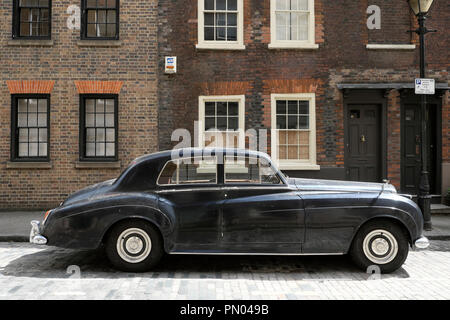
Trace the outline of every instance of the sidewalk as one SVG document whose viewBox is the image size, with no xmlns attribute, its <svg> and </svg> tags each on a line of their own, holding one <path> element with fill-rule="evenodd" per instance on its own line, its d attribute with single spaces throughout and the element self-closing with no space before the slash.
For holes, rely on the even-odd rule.
<svg viewBox="0 0 450 320">
<path fill-rule="evenodd" d="M 2 212 L 0 210 L 0 242 L 28 242 L 31 226 L 30 222 L 33 220 L 37 220 L 42 221 L 44 216 L 44 212 Z"/>
<path fill-rule="evenodd" d="M 450 240 L 450 214 L 435 214 L 433 215 L 432 216 L 432 222 L 433 230 L 431 231 L 424 231 L 424 235 L 430 239 L 433 240 Z"/>
<path fill-rule="evenodd" d="M 30 222 L 33 220 L 42 220 L 45 212 L 0 212 L 0 242 L 25 242 L 29 241 L 29 235 L 31 227 Z M 450 240 L 450 214 L 434 214 L 432 217 L 433 231 L 424 231 L 424 235 L 430 239 L 435 240 Z"/>
</svg>

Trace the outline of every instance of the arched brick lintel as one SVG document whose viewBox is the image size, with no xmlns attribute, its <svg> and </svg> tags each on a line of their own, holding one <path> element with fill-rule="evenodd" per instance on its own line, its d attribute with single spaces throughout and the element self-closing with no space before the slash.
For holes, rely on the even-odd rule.
<svg viewBox="0 0 450 320">
<path fill-rule="evenodd" d="M 10 80 L 6 81 L 10 94 L 49 94 L 52 92 L 55 82 L 54 80 Z"/>
<path fill-rule="evenodd" d="M 79 94 L 119 94 L 123 85 L 123 81 L 74 81 Z"/>
</svg>

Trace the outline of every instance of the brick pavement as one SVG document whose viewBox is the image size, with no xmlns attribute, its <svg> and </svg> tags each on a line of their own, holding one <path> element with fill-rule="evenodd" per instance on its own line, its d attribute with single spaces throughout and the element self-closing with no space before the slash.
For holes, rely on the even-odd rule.
<svg viewBox="0 0 450 320">
<path fill-rule="evenodd" d="M 23 243 L 0 243 L 0 299 L 181 299 L 203 299 L 207 300 L 224 299 L 274 300 L 279 299 L 450 299 L 450 242 L 433 240 L 431 250 L 422 252 L 411 252 L 403 268 L 390 275 L 372 276 L 355 268 L 347 257 L 279 257 L 167 256 L 154 271 L 142 274 L 134 274 L 118 272 L 110 268 L 103 251 L 76 251 L 54 248 L 46 248 Z"/>
</svg>

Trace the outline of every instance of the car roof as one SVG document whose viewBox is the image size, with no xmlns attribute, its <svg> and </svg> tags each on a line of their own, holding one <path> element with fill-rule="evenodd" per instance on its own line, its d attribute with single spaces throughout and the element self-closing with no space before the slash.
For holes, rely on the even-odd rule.
<svg viewBox="0 0 450 320">
<path fill-rule="evenodd" d="M 170 158 L 174 159 L 195 156 L 211 156 L 223 154 L 233 156 L 252 156 L 266 159 L 270 161 L 270 157 L 265 153 L 258 151 L 246 149 L 232 148 L 181 148 L 179 149 L 167 150 L 154 153 L 142 156 L 134 160 L 134 163 L 137 164 L 142 162 L 153 161 L 166 161 Z"/>
<path fill-rule="evenodd" d="M 272 166 L 273 164 L 268 154 L 254 150 L 231 148 L 184 148 L 182 149 L 178 149 L 162 151 L 142 156 L 132 161 L 128 168 L 124 170 L 114 183 L 120 188 L 136 188 L 136 175 L 143 177 L 139 173 L 141 169 L 148 170 L 144 179 L 137 178 L 141 184 L 146 184 L 146 188 L 155 187 L 157 178 L 164 165 L 169 161 L 172 160 L 195 156 L 213 156 L 217 155 L 244 156 L 242 157 L 248 156 L 260 158 L 267 160 Z"/>
</svg>

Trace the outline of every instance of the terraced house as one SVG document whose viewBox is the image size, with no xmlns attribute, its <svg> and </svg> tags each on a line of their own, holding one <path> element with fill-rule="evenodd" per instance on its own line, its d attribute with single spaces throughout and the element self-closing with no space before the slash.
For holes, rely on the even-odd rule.
<svg viewBox="0 0 450 320">
<path fill-rule="evenodd" d="M 417 28 L 417 20 L 406 1 L 376 0 L 341 1 L 309 0 L 208 0 L 177 1 L 159 0 L 160 23 L 159 42 L 160 61 L 169 56 L 177 58 L 177 73 L 168 73 L 160 66 L 159 91 L 159 148 L 166 149 L 180 142 L 170 134 L 174 128 L 188 128 L 191 133 L 192 144 L 203 146 L 216 142 L 218 132 L 227 145 L 248 146 L 250 138 L 244 134 L 249 128 L 268 132 L 267 151 L 289 176 L 382 182 L 387 178 L 402 192 L 416 194 L 420 176 L 421 119 L 419 98 L 414 93 L 414 79 L 419 77 L 419 43 L 417 34 L 406 32 Z M 449 32 L 450 10 L 448 1 L 435 0 L 426 25 L 440 32 L 427 35 L 427 76 L 436 80 L 436 94 L 428 97 L 429 140 L 427 144 L 430 162 L 431 191 L 437 203 L 450 184 L 450 125 L 449 80 Z"/>
<path fill-rule="evenodd" d="M 180 143 L 174 130 L 184 128 L 191 132 L 190 145 L 209 146 L 220 137 L 228 146 L 253 147 L 246 131 L 259 133 L 258 149 L 266 150 L 289 176 L 368 181 L 390 180 L 402 192 L 416 194 L 420 175 L 420 146 L 425 142 L 429 151 L 431 185 L 434 202 L 440 202 L 450 183 L 449 34 L 447 30 L 450 13 L 448 1 L 435 0 L 426 25 L 440 32 L 427 35 L 427 77 L 436 79 L 436 94 L 428 96 L 429 141 L 422 141 L 420 126 L 420 100 L 414 92 L 414 79 L 419 77 L 419 42 L 416 34 L 406 32 L 417 28 L 416 18 L 405 1 L 379 0 L 337 1 L 315 0 L 52 0 L 9 0 L 0 2 L 0 208 L 47 208 L 56 205 L 68 194 L 90 184 L 115 177 L 135 157 L 158 150 L 169 149 Z"/>
<path fill-rule="evenodd" d="M 131 160 L 143 154 L 157 151 L 157 0 L 9 0 L 0 2 L 0 208 L 51 208 L 63 200 L 66 195 L 88 185 L 116 177 Z"/>
</svg>

